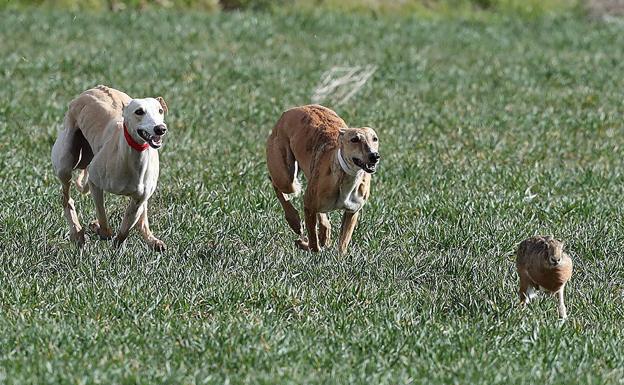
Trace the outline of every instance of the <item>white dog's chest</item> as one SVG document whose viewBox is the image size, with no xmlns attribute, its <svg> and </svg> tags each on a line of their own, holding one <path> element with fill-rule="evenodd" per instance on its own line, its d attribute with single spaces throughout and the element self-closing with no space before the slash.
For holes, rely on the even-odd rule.
<svg viewBox="0 0 624 385">
<path fill-rule="evenodd" d="M 145 159 L 136 160 L 134 159 L 105 159 L 96 157 L 89 166 L 89 180 L 99 187 L 108 192 L 119 195 L 130 196 L 138 200 L 148 199 L 154 192 L 156 188 L 159 171 L 157 153 L 155 158 L 149 154 L 145 154 Z"/>
</svg>

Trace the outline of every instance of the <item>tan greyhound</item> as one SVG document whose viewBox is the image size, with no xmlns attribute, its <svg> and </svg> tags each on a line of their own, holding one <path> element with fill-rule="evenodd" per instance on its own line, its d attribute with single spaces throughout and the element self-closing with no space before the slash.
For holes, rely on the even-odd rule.
<svg viewBox="0 0 624 385">
<path fill-rule="evenodd" d="M 91 223 L 91 228 L 103 239 L 112 239 L 113 232 L 109 226 L 104 206 L 104 191 L 127 196 L 131 198 L 121 225 L 115 237 L 114 243 L 117 247 L 126 239 L 130 231 L 136 224 L 148 245 L 159 252 L 166 248 L 165 243 L 155 237 L 150 230 L 147 215 L 147 202 L 156 189 L 159 171 L 159 157 L 157 149 L 162 146 L 162 138 L 168 129 L 163 120 L 168 108 L 162 98 L 133 99 L 123 92 L 104 86 L 98 86 L 84 92 L 70 103 L 64 122 L 64 127 L 52 148 L 52 162 L 54 170 L 62 185 L 64 213 L 70 228 L 70 239 L 81 246 L 85 243 L 84 231 L 81 226 L 70 193 L 72 171 L 76 169 L 82 170 L 76 182 L 78 189 L 84 193 L 90 191 L 96 207 L 97 220 Z"/>
<path fill-rule="evenodd" d="M 374 130 L 368 127 L 360 128 L 348 128 L 346 124 L 334 111 L 319 105 L 309 105 L 295 108 L 285 111 L 271 132 L 267 142 L 267 163 L 272 183 L 278 199 L 284 209 L 286 220 L 294 232 L 301 238 L 295 242 L 299 248 L 316 252 L 329 244 L 331 227 L 326 213 L 336 210 L 344 210 L 340 234 L 339 247 L 340 254 L 346 252 L 358 219 L 359 212 L 369 197 L 371 174 L 375 172 L 380 158 L 378 150 L 379 140 Z M 301 168 L 308 182 L 304 197 L 304 217 L 309 239 L 304 237 L 299 214 L 290 201 L 291 194 L 296 195 L 301 189 L 297 176 Z"/>
</svg>

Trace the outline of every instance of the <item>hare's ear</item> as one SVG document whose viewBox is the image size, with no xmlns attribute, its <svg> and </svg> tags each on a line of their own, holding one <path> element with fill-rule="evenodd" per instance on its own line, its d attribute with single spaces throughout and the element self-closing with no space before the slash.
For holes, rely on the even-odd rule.
<svg viewBox="0 0 624 385">
<path fill-rule="evenodd" d="M 340 128 L 339 131 L 339 137 L 341 138 L 345 135 L 346 131 L 346 129 L 344 128 Z"/>
<path fill-rule="evenodd" d="M 163 98 L 159 96 L 156 99 L 160 104 L 162 108 L 163 109 L 165 114 L 168 113 L 168 108 L 166 103 Z"/>
</svg>

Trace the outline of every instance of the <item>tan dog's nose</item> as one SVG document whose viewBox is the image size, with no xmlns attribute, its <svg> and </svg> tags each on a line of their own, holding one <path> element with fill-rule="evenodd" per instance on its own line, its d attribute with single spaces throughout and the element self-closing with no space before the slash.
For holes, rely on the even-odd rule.
<svg viewBox="0 0 624 385">
<path fill-rule="evenodd" d="M 154 133 L 157 135 L 161 136 L 165 134 L 167 130 L 166 126 L 161 124 L 154 127 Z"/>
<path fill-rule="evenodd" d="M 374 152 L 369 154 L 369 160 L 372 162 L 377 162 L 380 158 L 380 154 L 378 152 Z"/>
</svg>

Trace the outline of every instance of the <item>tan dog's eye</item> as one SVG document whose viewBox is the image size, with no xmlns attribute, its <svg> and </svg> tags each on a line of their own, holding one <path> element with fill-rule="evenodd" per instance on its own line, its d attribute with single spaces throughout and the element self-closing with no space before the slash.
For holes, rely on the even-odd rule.
<svg viewBox="0 0 624 385">
<path fill-rule="evenodd" d="M 372 141 L 373 139 L 373 142 L 377 142 L 378 140 L 378 138 L 377 137 L 373 137 Z"/>
<path fill-rule="evenodd" d="M 164 113 L 163 109 L 159 109 L 159 113 L 162 114 Z"/>
<path fill-rule="evenodd" d="M 353 143 L 358 143 L 360 141 L 359 137 L 355 136 L 357 137 L 353 137 L 350 141 Z"/>
<path fill-rule="evenodd" d="M 140 116 L 145 114 L 145 111 L 141 108 L 138 109 L 134 111 L 136 112 L 134 112 L 135 114 Z"/>
</svg>

